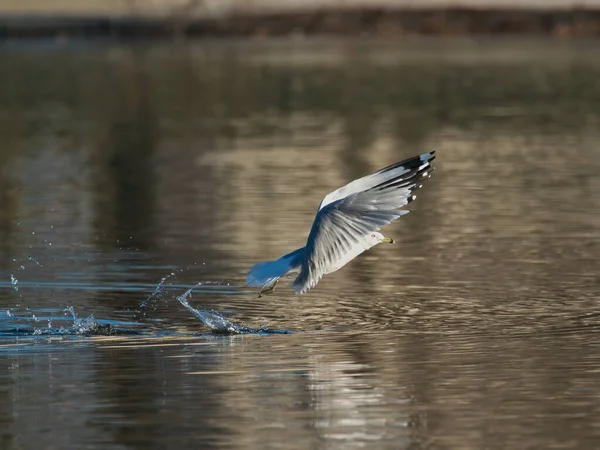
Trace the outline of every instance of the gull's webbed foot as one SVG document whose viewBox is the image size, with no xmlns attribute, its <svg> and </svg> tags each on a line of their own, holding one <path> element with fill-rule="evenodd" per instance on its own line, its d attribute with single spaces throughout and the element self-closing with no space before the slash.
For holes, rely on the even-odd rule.
<svg viewBox="0 0 600 450">
<path fill-rule="evenodd" d="M 394 239 L 393 238 L 385 237 L 380 241 L 383 243 L 387 243 L 391 244 L 395 243 Z"/>
<path fill-rule="evenodd" d="M 276 280 L 274 283 L 260 291 L 258 298 L 260 298 L 266 295 L 274 294 L 275 288 L 279 280 Z"/>
</svg>

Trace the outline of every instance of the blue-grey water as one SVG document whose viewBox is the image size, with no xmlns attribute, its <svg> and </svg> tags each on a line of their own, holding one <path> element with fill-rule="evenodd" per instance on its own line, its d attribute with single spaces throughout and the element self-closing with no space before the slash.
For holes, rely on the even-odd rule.
<svg viewBox="0 0 600 450">
<path fill-rule="evenodd" d="M 422 449 L 593 449 L 600 443 L 600 55 L 596 41 L 462 41 L 458 40 L 344 41 L 326 40 L 155 44 L 8 43 L 0 50 L 0 449 L 48 449 Z M 323 280 L 307 295 L 297 296 L 282 282 L 274 295 L 258 299 L 256 290 L 243 287 L 247 270 L 257 261 L 272 259 L 303 245 L 321 197 L 351 180 L 405 157 L 436 150 L 436 170 L 411 206 L 411 213 L 385 230 L 398 244 L 377 247 Z"/>
</svg>

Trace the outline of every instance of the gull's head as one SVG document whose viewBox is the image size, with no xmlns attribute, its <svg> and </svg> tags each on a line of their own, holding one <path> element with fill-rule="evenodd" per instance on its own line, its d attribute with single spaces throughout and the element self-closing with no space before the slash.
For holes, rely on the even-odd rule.
<svg viewBox="0 0 600 450">
<path fill-rule="evenodd" d="M 377 244 L 381 243 L 384 238 L 384 237 L 381 233 L 377 232 L 371 232 L 367 237 L 367 241 L 370 245 L 371 246 L 377 245 Z"/>
</svg>

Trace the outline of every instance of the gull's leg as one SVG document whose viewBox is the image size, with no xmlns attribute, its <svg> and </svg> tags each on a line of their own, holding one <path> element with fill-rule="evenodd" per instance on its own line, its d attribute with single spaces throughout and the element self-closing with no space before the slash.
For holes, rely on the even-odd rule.
<svg viewBox="0 0 600 450">
<path fill-rule="evenodd" d="M 275 288 L 279 280 L 278 278 L 275 282 L 266 288 L 265 288 L 259 293 L 258 298 L 260 298 L 266 295 L 274 294 Z"/>
<path fill-rule="evenodd" d="M 383 238 L 382 238 L 381 242 L 383 243 L 387 243 L 391 244 L 395 243 L 395 242 L 393 238 L 385 237 Z"/>
</svg>

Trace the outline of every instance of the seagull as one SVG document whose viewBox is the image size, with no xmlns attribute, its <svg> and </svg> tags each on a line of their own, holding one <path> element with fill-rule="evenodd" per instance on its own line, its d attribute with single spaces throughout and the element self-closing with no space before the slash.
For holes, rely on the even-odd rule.
<svg viewBox="0 0 600 450">
<path fill-rule="evenodd" d="M 299 273 L 291 284 L 296 294 L 302 294 L 315 286 L 324 275 L 333 273 L 367 250 L 380 243 L 394 243 L 393 238 L 385 237 L 379 232 L 381 228 L 409 212 L 409 210 L 399 210 L 416 199 L 413 191 L 423 186 L 419 183 L 430 176 L 434 168 L 431 163 L 435 157 L 435 150 L 388 166 L 370 175 L 357 179 L 325 196 L 320 204 L 305 246 L 289 253 L 274 261 L 256 263 L 248 273 L 247 285 L 253 287 L 262 287 L 258 297 L 273 293 L 280 278 L 299 269 Z"/>
</svg>

